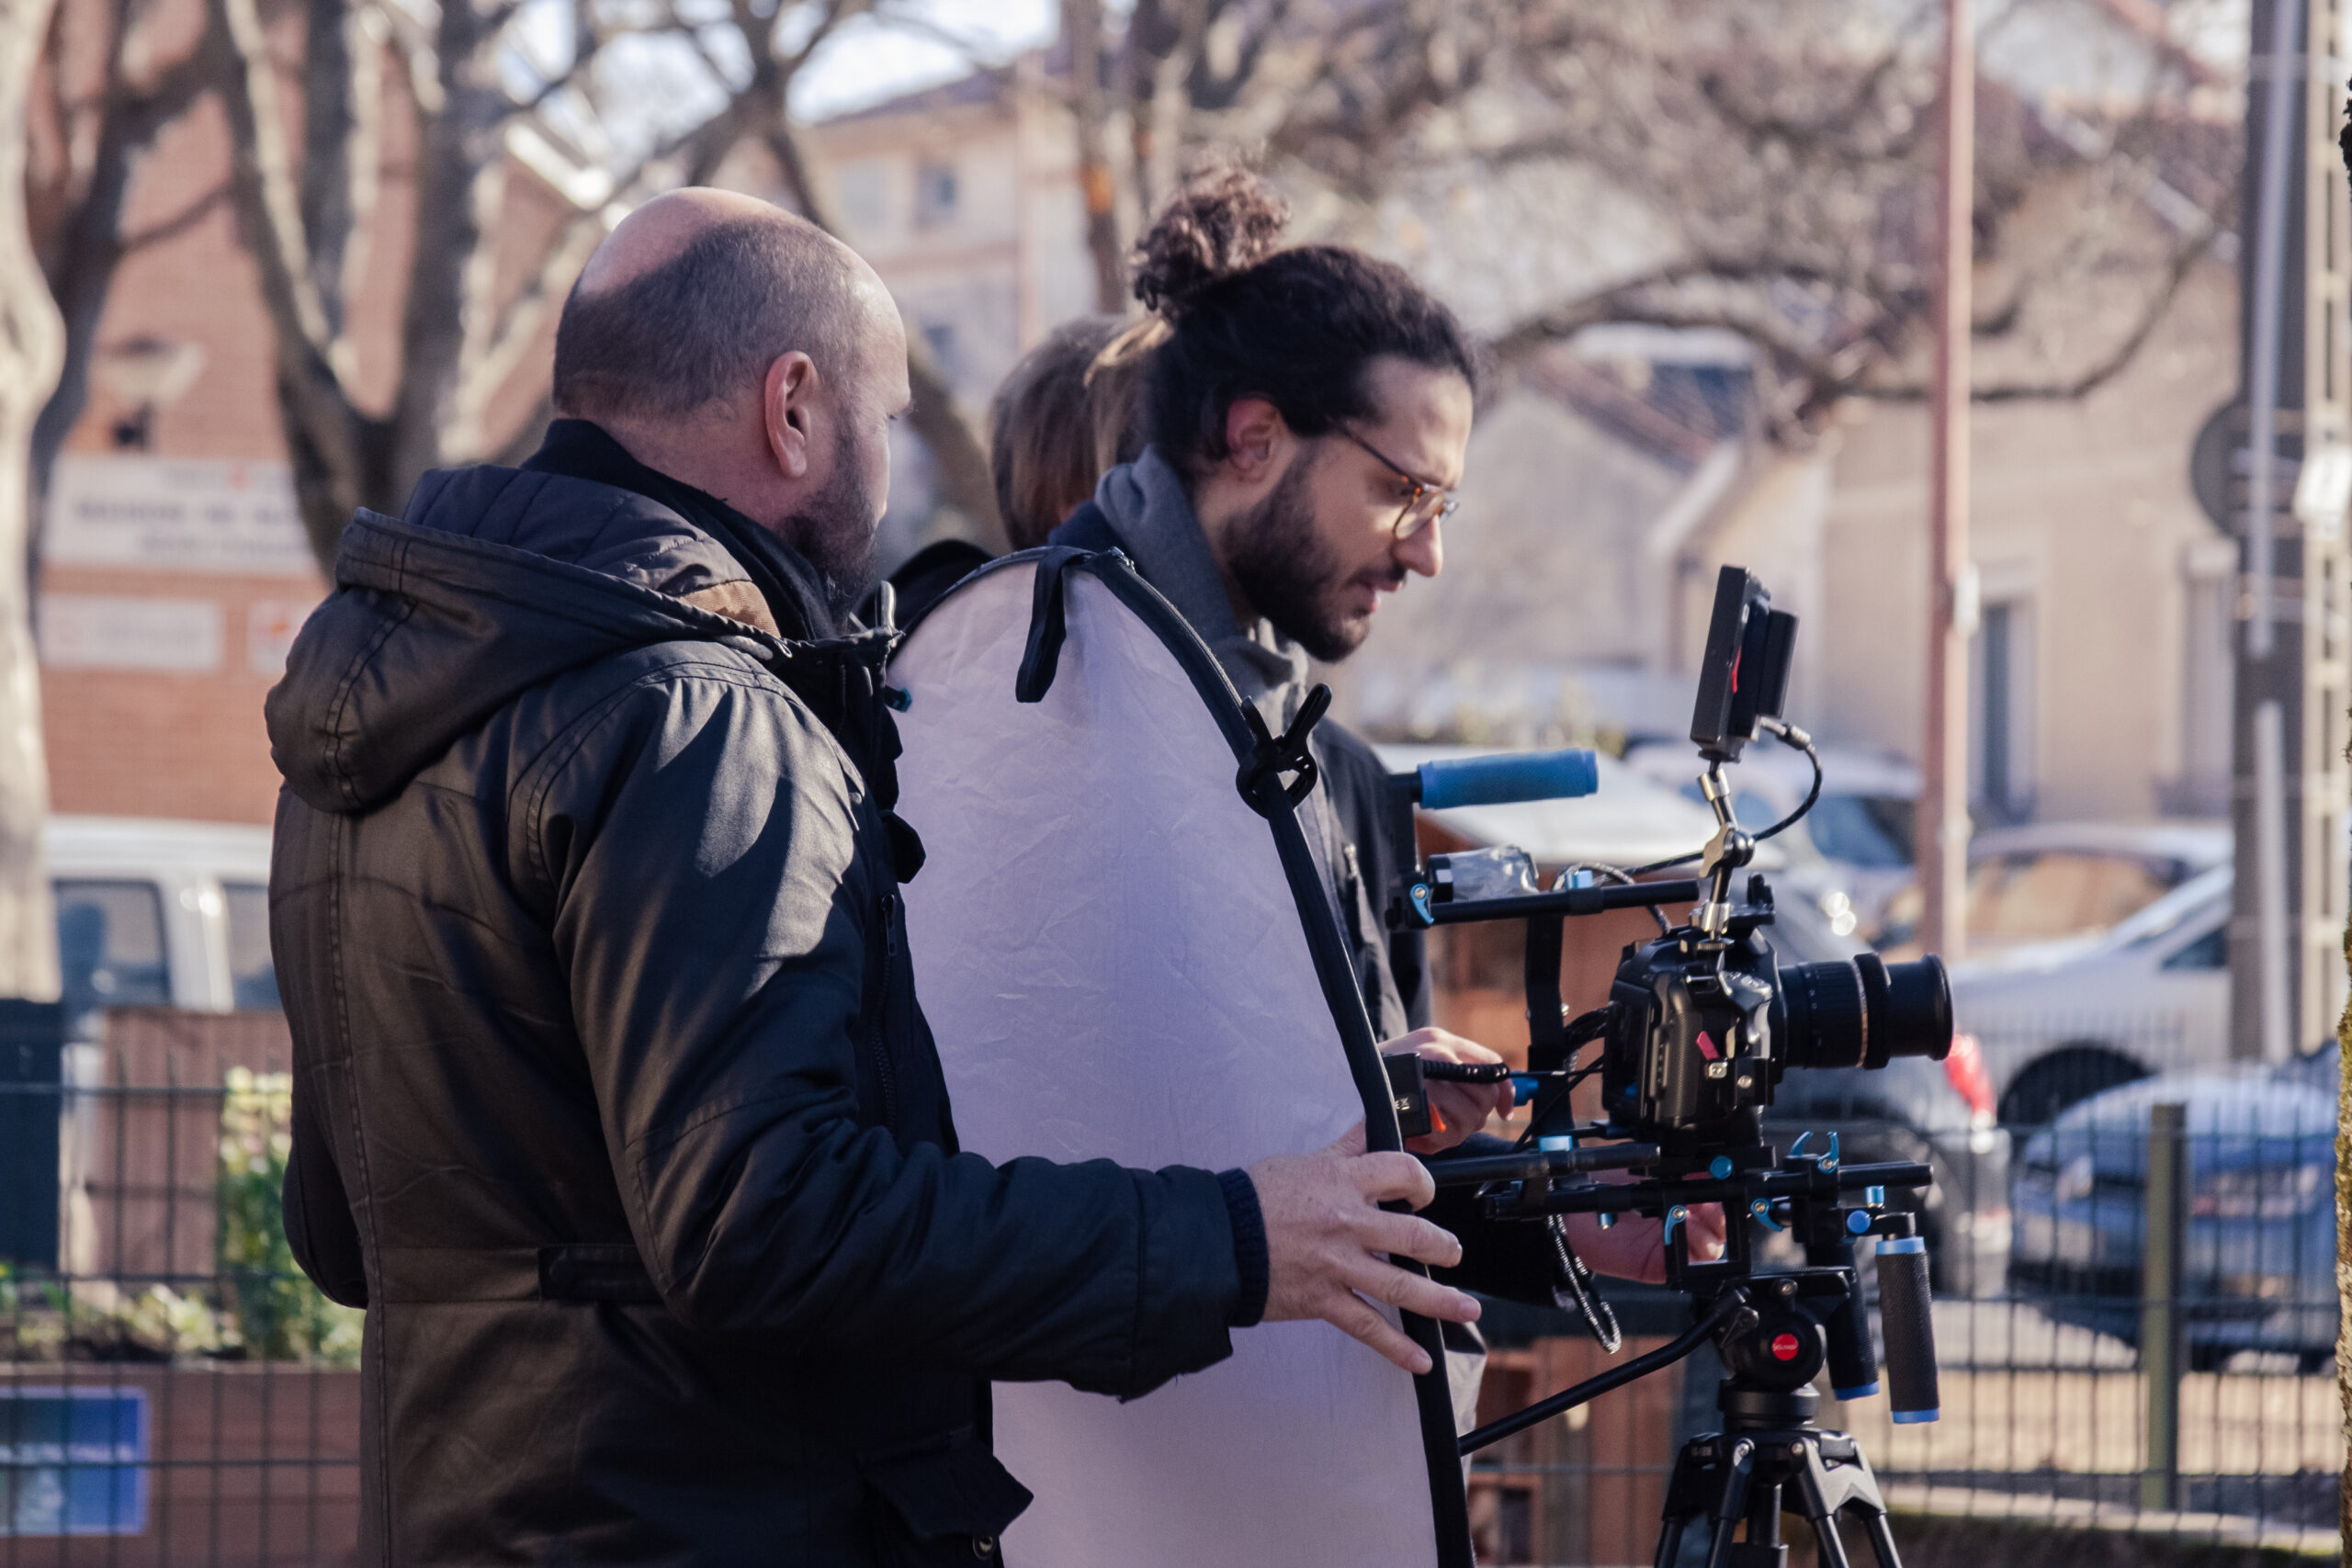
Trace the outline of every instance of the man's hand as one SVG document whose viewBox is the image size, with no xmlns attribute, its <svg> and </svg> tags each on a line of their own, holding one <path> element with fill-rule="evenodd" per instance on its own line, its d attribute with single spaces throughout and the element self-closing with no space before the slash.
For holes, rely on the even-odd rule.
<svg viewBox="0 0 2352 1568">
<path fill-rule="evenodd" d="M 1469 1324 L 1480 1315 L 1473 1297 L 1389 1264 L 1380 1254 L 1405 1256 L 1439 1268 L 1459 1263 L 1461 1246 L 1451 1234 L 1424 1219 L 1378 1209 L 1379 1202 L 1400 1199 L 1419 1209 L 1434 1198 L 1434 1184 L 1418 1159 L 1402 1153 L 1366 1154 L 1362 1123 L 1335 1143 L 1311 1155 L 1272 1156 L 1249 1168 L 1268 1235 L 1269 1288 L 1264 1322 L 1322 1319 L 1358 1338 L 1411 1373 L 1429 1371 L 1430 1359 L 1371 1303 L 1374 1301 L 1427 1317 Z"/>
<path fill-rule="evenodd" d="M 1610 1229 L 1600 1229 L 1597 1214 L 1574 1214 L 1566 1217 L 1569 1241 L 1577 1253 L 1595 1272 L 1656 1284 L 1666 1281 L 1662 1222 L 1635 1214 L 1621 1214 Z M 1688 1252 L 1692 1259 L 1710 1260 L 1722 1255 L 1727 1228 L 1721 1204 L 1691 1204 L 1688 1209 Z M 1617 1173 L 1604 1173 L 1600 1179 L 1607 1181 Z"/>
<path fill-rule="evenodd" d="M 1488 1085 L 1431 1081 L 1425 1085 L 1432 1116 L 1432 1133 L 1407 1141 L 1407 1149 L 1420 1155 L 1435 1154 L 1455 1146 L 1485 1126 L 1489 1115 L 1509 1115 L 1514 1101 L 1510 1082 Z M 1427 1060 L 1479 1064 L 1500 1064 L 1504 1059 L 1493 1050 L 1439 1028 L 1424 1028 L 1384 1043 L 1383 1055 L 1416 1054 Z"/>
</svg>

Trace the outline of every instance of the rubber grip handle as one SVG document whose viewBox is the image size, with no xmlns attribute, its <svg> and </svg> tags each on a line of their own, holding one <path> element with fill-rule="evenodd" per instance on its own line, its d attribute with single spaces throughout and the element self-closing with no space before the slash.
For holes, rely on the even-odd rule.
<svg viewBox="0 0 2352 1568">
<path fill-rule="evenodd" d="M 1879 1393 L 1879 1370 L 1858 1290 L 1849 1292 L 1823 1320 L 1827 1344 L 1827 1366 L 1834 1395 L 1843 1402 L 1871 1397 Z M 1853 1267 L 1852 1246 L 1842 1240 L 1830 1256 L 1808 1256 L 1809 1263 Z"/>
<path fill-rule="evenodd" d="M 1419 805 L 1430 809 L 1586 796 L 1598 791 L 1598 764 L 1592 750 L 1567 749 L 1551 751 L 1513 753 L 1421 763 L 1417 770 Z"/>
<path fill-rule="evenodd" d="M 1900 1424 L 1933 1422 L 1939 1416 L 1939 1395 L 1931 1314 L 1928 1256 L 1920 1237 L 1882 1239 L 1877 1246 L 1876 1267 L 1892 1420 Z"/>
</svg>

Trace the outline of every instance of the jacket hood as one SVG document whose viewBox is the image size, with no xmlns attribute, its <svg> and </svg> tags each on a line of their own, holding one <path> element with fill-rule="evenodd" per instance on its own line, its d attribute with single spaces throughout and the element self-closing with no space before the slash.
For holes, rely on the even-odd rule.
<svg viewBox="0 0 2352 1568">
<path fill-rule="evenodd" d="M 520 694 L 571 669 L 641 646 L 684 640 L 727 642 L 771 664 L 784 656 L 781 641 L 751 626 L 685 601 L 688 594 L 762 620 L 765 610 L 731 552 L 674 511 L 632 491 L 560 474 L 488 467 L 427 474 L 401 521 L 362 510 L 341 537 L 334 592 L 307 621 L 265 706 L 274 761 L 291 792 L 318 810 L 362 812 L 388 799 L 425 766 Z"/>
</svg>

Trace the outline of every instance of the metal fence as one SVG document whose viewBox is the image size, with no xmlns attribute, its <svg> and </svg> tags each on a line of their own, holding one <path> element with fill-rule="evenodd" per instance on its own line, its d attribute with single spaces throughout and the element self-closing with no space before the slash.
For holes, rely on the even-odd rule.
<svg viewBox="0 0 2352 1568">
<path fill-rule="evenodd" d="M 57 1008 L 0 1004 L 0 1568 L 79 1564 L 328 1565 L 356 1560 L 359 1315 L 329 1304 L 294 1269 L 279 1220 L 277 1190 L 287 1150 L 289 1047 L 282 1015 L 117 1010 L 85 1038 L 67 1039 Z"/>
<path fill-rule="evenodd" d="M 1937 1309 L 1943 1419 L 1930 1427 L 1890 1425 L 1882 1400 L 1825 1406 L 1823 1419 L 1860 1436 L 1894 1508 L 1907 1565 L 2263 1562 L 2332 1557 L 2341 1434 L 2334 1388 L 2333 1079 L 2260 1081 L 2184 1099 L 2161 1082 L 2111 1091 L 2050 1123 L 1943 1148 L 1938 1171 L 1948 1209 L 1930 1229 L 1952 1254 Z M 334 1564 L 353 1559 L 357 1529 L 357 1316 L 327 1304 L 291 1266 L 276 1210 L 285 1150 L 288 1042 L 279 1015 L 116 1010 L 93 1039 L 63 1040 L 54 1010 L 0 1006 L 0 1564 Z M 1681 1439 L 1713 1427 L 1716 1369 L 1703 1359 L 1637 1383 L 1485 1451 L 1469 1470 L 1481 1562 L 1498 1565 L 1650 1563 L 1665 1480 Z M 1483 1402 L 1489 1416 L 1588 1377 L 1609 1363 L 1572 1318 L 1496 1304 Z M 1611 1284 L 1633 1355 L 1680 1330 L 1688 1309 L 1663 1292 Z"/>
</svg>

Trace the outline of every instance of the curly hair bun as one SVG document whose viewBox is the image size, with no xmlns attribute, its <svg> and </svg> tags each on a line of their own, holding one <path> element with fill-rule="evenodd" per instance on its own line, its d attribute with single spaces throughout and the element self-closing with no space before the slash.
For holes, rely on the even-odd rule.
<svg viewBox="0 0 2352 1568">
<path fill-rule="evenodd" d="M 1173 195 L 1148 232 L 1137 243 L 1132 256 L 1135 295 L 1147 310 L 1171 321 L 1204 289 L 1222 278 L 1243 271 L 1275 253 L 1289 218 L 1288 205 L 1272 186 L 1254 173 L 1237 164 L 1221 163 L 1199 170 Z"/>
</svg>

